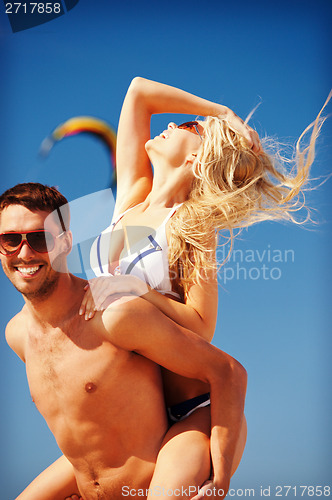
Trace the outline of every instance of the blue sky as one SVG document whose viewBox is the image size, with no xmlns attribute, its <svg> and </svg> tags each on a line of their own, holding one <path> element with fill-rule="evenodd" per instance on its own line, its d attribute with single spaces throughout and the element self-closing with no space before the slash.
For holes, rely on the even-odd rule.
<svg viewBox="0 0 332 500">
<path fill-rule="evenodd" d="M 294 144 L 303 129 L 314 119 L 332 87 L 330 58 L 332 6 L 328 1 L 231 2 L 173 1 L 158 3 L 129 1 L 120 3 L 80 0 L 76 7 L 60 18 L 35 28 L 13 34 L 3 9 L 0 14 L 1 98 L 0 142 L 2 155 L 0 187 L 1 192 L 19 182 L 36 181 L 58 186 L 70 201 L 109 187 L 110 167 L 108 152 L 98 141 L 86 136 L 67 139 L 56 145 L 46 160 L 38 158 L 39 144 L 58 124 L 73 116 L 87 114 L 106 119 L 116 128 L 122 101 L 131 79 L 138 75 L 168 83 L 229 106 L 243 117 L 261 100 L 252 122 L 260 134 L 278 137 L 282 142 Z M 231 484 L 236 489 L 254 488 L 259 497 L 260 486 L 271 487 L 271 497 L 276 495 L 275 485 L 329 485 L 331 467 L 329 415 L 331 411 L 330 368 L 330 316 L 331 179 L 309 192 L 307 198 L 317 224 L 305 228 L 287 224 L 263 223 L 243 232 L 236 245 L 237 259 L 228 263 L 225 277 L 220 277 L 220 306 L 214 344 L 241 360 L 249 376 L 246 409 L 249 431 L 245 456 Z M 31 401 L 27 386 L 24 366 L 4 342 L 5 323 L 22 307 L 23 301 L 1 272 L 0 361 L 1 388 L 1 498 L 12 500 L 36 475 L 59 455 L 54 439 Z M 329 117 L 317 145 L 317 154 L 311 175 L 324 179 L 331 171 L 332 121 Z M 111 215 L 109 206 L 101 206 L 92 231 L 98 232 L 108 224 Z M 158 133 L 172 117 L 165 115 L 152 118 L 152 133 Z M 88 198 L 83 205 L 87 215 L 95 205 L 95 199 Z M 74 235 L 85 229 L 78 217 L 73 226 Z M 325 113 L 332 113 L 330 104 Z"/>
</svg>

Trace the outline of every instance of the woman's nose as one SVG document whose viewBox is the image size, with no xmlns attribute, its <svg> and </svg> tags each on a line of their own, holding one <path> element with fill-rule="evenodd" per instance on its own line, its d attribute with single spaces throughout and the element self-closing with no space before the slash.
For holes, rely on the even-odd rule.
<svg viewBox="0 0 332 500">
<path fill-rule="evenodd" d="M 177 127 L 177 126 L 174 122 L 170 122 L 168 125 L 168 129 L 173 129 Z"/>
</svg>

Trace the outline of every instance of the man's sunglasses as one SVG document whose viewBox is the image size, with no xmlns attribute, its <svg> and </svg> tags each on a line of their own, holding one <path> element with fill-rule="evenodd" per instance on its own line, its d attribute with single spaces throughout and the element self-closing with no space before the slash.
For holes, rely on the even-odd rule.
<svg viewBox="0 0 332 500">
<path fill-rule="evenodd" d="M 198 128 L 199 123 L 196 121 L 188 121 L 190 122 L 185 122 L 177 126 L 177 128 L 181 129 L 185 129 L 195 133 L 199 136 L 202 141 L 203 139 Z"/>
<path fill-rule="evenodd" d="M 24 240 L 33 251 L 40 253 L 46 253 L 51 251 L 55 248 L 55 240 L 64 234 L 63 232 L 55 237 L 51 232 L 42 230 L 36 230 L 34 231 L 30 231 L 26 233 L 12 232 L 4 233 L 0 234 L 0 253 L 9 256 L 18 253 L 23 244 Z"/>
</svg>

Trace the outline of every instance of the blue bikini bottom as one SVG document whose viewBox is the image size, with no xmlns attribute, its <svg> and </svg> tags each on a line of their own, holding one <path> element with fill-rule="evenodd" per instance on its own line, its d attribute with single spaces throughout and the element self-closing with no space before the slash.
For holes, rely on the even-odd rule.
<svg viewBox="0 0 332 500">
<path fill-rule="evenodd" d="M 210 393 L 206 393 L 180 403 L 167 408 L 168 416 L 170 424 L 183 420 L 195 411 L 200 408 L 205 407 L 210 405 Z"/>
</svg>

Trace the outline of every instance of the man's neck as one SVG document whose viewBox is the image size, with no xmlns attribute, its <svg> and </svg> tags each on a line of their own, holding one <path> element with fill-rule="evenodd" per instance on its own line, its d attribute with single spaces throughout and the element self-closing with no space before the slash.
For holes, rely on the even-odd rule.
<svg viewBox="0 0 332 500">
<path fill-rule="evenodd" d="M 55 288 L 50 295 L 44 298 L 31 299 L 24 297 L 27 309 L 37 322 L 45 326 L 58 327 L 60 326 L 78 313 L 80 305 L 84 295 L 84 287 L 86 282 L 68 273 L 61 273 L 61 274 Z"/>
</svg>

